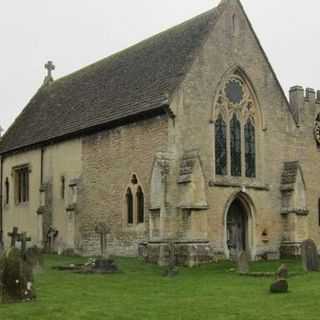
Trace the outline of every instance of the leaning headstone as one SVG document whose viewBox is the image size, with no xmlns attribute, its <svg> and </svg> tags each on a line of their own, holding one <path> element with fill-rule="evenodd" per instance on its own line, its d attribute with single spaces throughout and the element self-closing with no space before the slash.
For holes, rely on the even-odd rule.
<svg viewBox="0 0 320 320">
<path fill-rule="evenodd" d="M 0 278 L 1 286 L 1 302 L 6 303 L 26 301 L 29 301 L 35 298 L 35 292 L 33 288 L 33 278 L 32 269 L 23 259 L 20 251 L 15 248 L 10 248 L 6 253 L 1 256 L 0 261 L 1 270 L 0 272 L 1 280 Z"/>
<path fill-rule="evenodd" d="M 287 279 L 289 275 L 288 269 L 287 265 L 284 264 L 280 266 L 276 273 L 276 277 L 278 281 L 279 280 Z"/>
<path fill-rule="evenodd" d="M 243 251 L 239 254 L 237 263 L 238 265 L 238 272 L 244 274 L 249 272 L 249 259 L 247 253 L 244 251 Z"/>
<path fill-rule="evenodd" d="M 280 280 L 277 280 L 271 285 L 270 290 L 271 293 L 287 293 L 288 291 L 288 284 L 287 280 L 283 279 L 278 279 Z"/>
<path fill-rule="evenodd" d="M 319 263 L 319 257 L 318 253 L 317 248 L 313 240 L 309 239 L 302 242 L 301 247 L 301 251 L 302 261 L 304 269 L 306 272 L 319 271 L 320 264 Z"/>
</svg>

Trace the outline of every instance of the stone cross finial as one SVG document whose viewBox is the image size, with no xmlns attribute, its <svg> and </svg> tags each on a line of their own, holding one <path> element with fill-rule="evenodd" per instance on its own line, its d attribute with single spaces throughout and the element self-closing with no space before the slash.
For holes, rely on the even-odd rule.
<svg viewBox="0 0 320 320">
<path fill-rule="evenodd" d="M 48 73 L 44 80 L 44 85 L 51 84 L 49 83 L 53 82 L 52 71 L 55 70 L 55 67 L 52 61 L 48 61 L 45 65 L 45 69 L 47 69 Z"/>
</svg>

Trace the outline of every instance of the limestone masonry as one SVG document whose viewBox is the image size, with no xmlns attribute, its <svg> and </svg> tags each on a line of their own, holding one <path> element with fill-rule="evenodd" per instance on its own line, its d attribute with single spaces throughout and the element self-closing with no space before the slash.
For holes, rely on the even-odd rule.
<svg viewBox="0 0 320 320">
<path fill-rule="evenodd" d="M 169 246 L 173 244 L 178 263 L 191 266 L 226 258 L 232 258 L 244 251 L 253 259 L 274 259 L 282 255 L 301 255 L 301 242 L 312 238 L 320 249 L 320 91 L 298 86 L 291 87 L 288 101 L 239 1 L 235 0 L 223 0 L 216 8 L 130 48 L 56 81 L 52 77 L 53 65 L 50 61 L 46 66 L 48 73 L 43 85 L 18 118 L 0 140 L 1 174 L 1 238 L 7 248 L 10 244 L 9 232 L 15 227 L 31 236 L 32 243 L 51 251 L 63 252 L 70 249 L 84 255 L 98 255 L 100 251 L 100 239 L 95 227 L 102 223 L 108 225 L 107 249 L 110 254 L 132 256 L 143 255 L 146 261 L 166 265 L 170 254 Z"/>
</svg>

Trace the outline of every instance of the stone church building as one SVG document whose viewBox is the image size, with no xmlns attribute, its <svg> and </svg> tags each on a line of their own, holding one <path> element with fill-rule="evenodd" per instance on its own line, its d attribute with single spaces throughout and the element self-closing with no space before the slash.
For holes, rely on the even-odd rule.
<svg viewBox="0 0 320 320">
<path fill-rule="evenodd" d="M 320 174 L 320 92 L 296 86 L 291 88 L 288 101 L 245 13 L 238 0 L 223 0 L 216 8 L 61 79 L 53 81 L 51 74 L 53 66 L 50 62 L 46 66 L 49 72 L 42 86 L 0 141 L 1 167 L 1 221 L 2 239 L 6 247 L 10 245 L 9 233 L 14 226 L 30 235 L 33 245 L 47 246 L 49 234 L 53 234 L 51 246 L 56 252 L 71 249 L 83 255 L 99 254 L 100 238 L 95 228 L 103 222 L 108 226 L 107 247 L 112 254 L 134 256 L 140 254 L 149 262 L 165 263 L 168 255 L 168 242 L 173 243 L 179 263 L 193 265 L 223 258 L 231 258 L 240 251 L 246 250 L 252 259 L 267 258 L 272 259 L 284 255 L 299 255 L 301 241 L 311 238 L 320 246 L 319 188 Z"/>
</svg>

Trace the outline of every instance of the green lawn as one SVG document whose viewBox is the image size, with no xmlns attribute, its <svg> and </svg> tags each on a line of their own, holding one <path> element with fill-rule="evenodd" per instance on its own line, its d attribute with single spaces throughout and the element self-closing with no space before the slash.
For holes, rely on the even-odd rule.
<svg viewBox="0 0 320 320">
<path fill-rule="evenodd" d="M 289 270 L 302 273 L 289 279 L 289 287 L 290 293 L 282 295 L 272 295 L 268 292 L 272 278 L 256 278 L 238 275 L 230 270 L 233 266 L 227 262 L 191 269 L 181 268 L 178 276 L 174 278 L 162 278 L 163 269 L 152 265 L 147 265 L 137 259 L 124 258 L 116 259 L 123 273 L 108 275 L 83 275 L 51 270 L 53 265 L 84 261 L 82 258 L 66 258 L 51 256 L 45 258 L 45 270 L 36 276 L 36 285 L 38 297 L 37 302 L 7 305 L 0 305 L 0 320 L 24 320 L 33 319 L 46 320 L 50 319 L 69 320 L 93 320 L 108 319 L 123 320 L 127 319 L 146 320 L 150 319 L 183 320 L 199 320 L 203 319 L 226 320 L 242 320 L 258 319 L 275 320 L 279 319 L 292 320 L 299 320 L 318 319 L 320 314 L 320 273 L 304 274 L 299 262 L 288 261 Z M 281 262 L 262 262 L 252 264 L 253 271 L 275 271 Z"/>
</svg>

